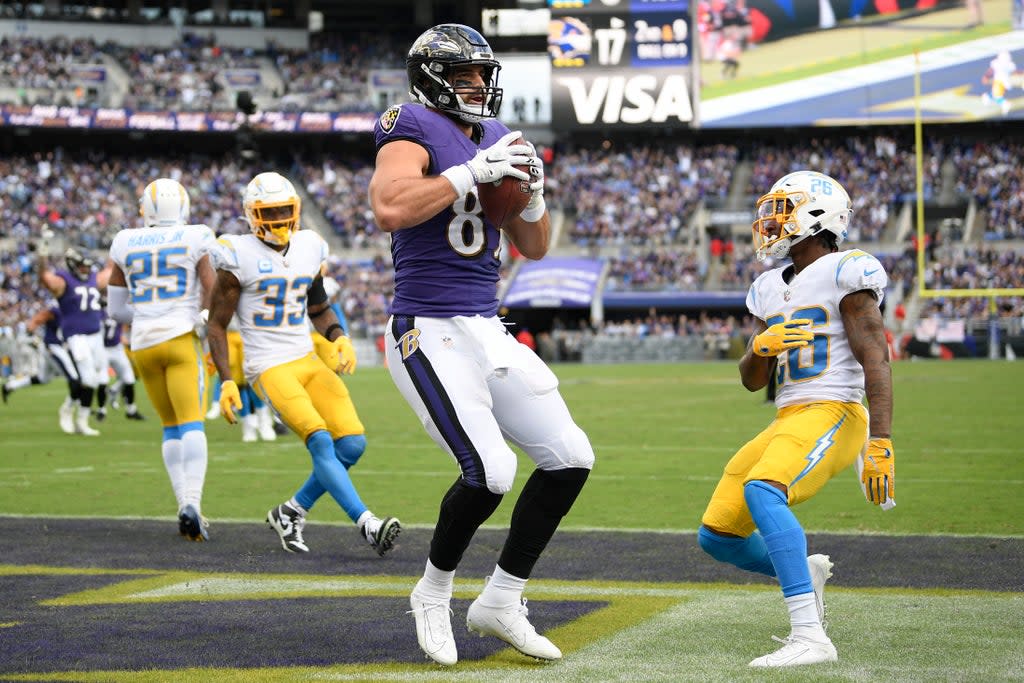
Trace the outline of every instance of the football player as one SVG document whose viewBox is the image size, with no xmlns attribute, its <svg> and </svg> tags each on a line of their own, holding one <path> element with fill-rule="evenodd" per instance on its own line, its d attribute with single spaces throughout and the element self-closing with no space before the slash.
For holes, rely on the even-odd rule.
<svg viewBox="0 0 1024 683">
<path fill-rule="evenodd" d="M 286 552 L 309 552 L 302 534 L 307 513 L 324 493 L 328 491 L 359 529 L 366 540 L 381 557 L 391 549 L 402 527 L 397 518 L 380 519 L 371 513 L 359 497 L 347 470 L 358 462 L 366 447 L 365 431 L 346 388 L 334 369 L 351 374 L 357 365 L 354 350 L 329 307 L 321 273 L 328 254 L 327 245 L 317 232 L 300 230 L 300 200 L 291 182 L 276 172 L 264 172 L 251 180 L 244 193 L 243 210 L 252 234 L 220 237 L 215 258 L 217 278 L 208 331 L 209 350 L 221 378 L 220 405 L 225 420 L 235 424 L 242 400 L 229 363 L 227 327 L 236 313 L 245 351 L 243 373 L 257 393 L 304 442 L 312 457 L 312 475 L 291 499 L 267 512 L 267 522 L 277 533 Z M 329 369 L 314 352 L 307 324 L 307 311 L 317 330 L 337 348 L 339 365 Z"/>
<path fill-rule="evenodd" d="M 124 229 L 117 233 L 110 248 L 111 271 L 107 289 L 107 312 L 114 321 L 132 324 L 130 344 L 133 356 L 149 397 L 163 424 L 162 456 L 178 505 L 179 533 L 190 541 L 209 540 L 208 521 L 202 516 L 201 503 L 208 461 L 208 446 L 203 424 L 204 362 L 199 334 L 215 276 L 208 254 L 215 243 L 214 233 L 207 225 L 189 223 L 190 201 L 186 189 L 176 180 L 161 177 L 147 185 L 140 198 L 140 211 L 144 227 Z"/>
<path fill-rule="evenodd" d="M 489 518 L 513 484 L 518 458 L 505 439 L 521 447 L 536 466 L 515 506 L 507 540 L 484 590 L 469 607 L 467 624 L 471 631 L 500 638 L 528 656 L 546 660 L 561 659 L 561 650 L 531 626 L 522 594 L 537 560 L 582 489 L 595 459 L 587 435 L 575 424 L 559 392 L 557 378 L 537 355 L 514 339 L 497 315 L 501 233 L 482 213 L 476 185 L 509 176 L 530 182 L 532 195 L 526 208 L 503 228 L 525 258 L 541 259 L 549 247 L 550 221 L 543 195 L 543 164 L 530 144 L 512 144 L 519 136 L 497 120 L 503 92 L 497 85 L 500 66 L 481 34 L 466 25 L 442 24 L 425 31 L 408 51 L 407 66 L 412 103 L 388 108 L 376 125 L 377 164 L 370 185 L 370 200 L 379 228 L 391 234 L 396 283 L 385 345 L 390 376 L 433 440 L 455 460 L 461 472 L 443 496 L 424 573 L 409 597 L 420 646 L 430 659 L 447 666 L 457 663 L 458 654 L 449 619 L 454 573 L 477 528 Z"/>
<path fill-rule="evenodd" d="M 135 402 L 135 385 L 136 379 L 134 370 L 125 350 L 123 342 L 123 325 L 104 313 L 103 320 L 103 338 L 108 367 L 113 370 L 116 378 L 116 383 L 110 393 L 114 396 L 123 394 L 125 405 L 125 415 L 127 419 L 136 420 L 144 420 L 144 416 L 139 412 Z M 106 418 L 106 384 L 101 382 L 99 389 L 100 396 L 97 419 L 101 421 Z"/>
<path fill-rule="evenodd" d="M 78 403 L 81 387 L 77 369 L 68 352 L 61 333 L 61 319 L 59 303 L 53 302 L 50 306 L 38 312 L 27 324 L 28 331 L 33 332 L 43 325 L 43 340 L 52 362 L 63 372 L 68 384 L 68 394 L 59 410 L 59 426 L 64 433 L 71 434 L 75 432 L 75 407 Z"/>
<path fill-rule="evenodd" d="M 988 68 L 982 79 L 982 84 L 990 86 L 990 91 L 983 93 L 982 98 L 985 105 L 996 104 L 1000 106 L 1003 115 L 1009 114 L 1012 105 L 1007 98 L 1007 92 L 1012 88 L 1012 78 L 1017 71 L 1017 67 L 1008 50 L 1002 50 L 991 60 Z"/>
<path fill-rule="evenodd" d="M 838 251 L 846 238 L 852 213 L 850 198 L 838 182 L 822 173 L 799 171 L 782 177 L 756 204 L 753 238 L 758 260 L 791 258 L 792 262 L 761 274 L 751 286 L 745 303 L 755 319 L 754 331 L 739 365 L 742 384 L 750 391 L 761 390 L 775 374 L 777 414 L 771 424 L 738 450 L 729 461 L 704 514 L 698 536 L 700 546 L 714 558 L 747 570 L 777 577 L 790 615 L 791 631 L 779 650 L 749 662 L 751 667 L 785 667 L 837 660 L 837 651 L 824 629 L 824 587 L 833 566 L 828 555 L 807 555 L 807 541 L 803 529 L 790 508 L 815 496 L 830 479 L 856 463 L 868 501 L 887 509 L 894 505 L 894 452 L 891 435 L 893 400 L 888 350 L 880 307 L 888 280 L 880 261 L 862 250 Z M 861 401 L 866 397 L 870 405 L 870 416 Z"/>
<path fill-rule="evenodd" d="M 53 233 L 44 232 L 43 238 L 37 246 L 41 282 L 57 300 L 60 311 L 61 330 L 65 343 L 77 369 L 81 385 L 73 421 L 75 433 L 96 437 L 100 433 L 89 425 L 90 408 L 97 388 L 101 382 L 106 380 L 106 356 L 104 350 L 101 329 L 100 290 L 92 259 L 74 248 L 68 248 L 64 255 L 66 269 L 51 269 L 48 259 L 48 242 Z"/>
</svg>

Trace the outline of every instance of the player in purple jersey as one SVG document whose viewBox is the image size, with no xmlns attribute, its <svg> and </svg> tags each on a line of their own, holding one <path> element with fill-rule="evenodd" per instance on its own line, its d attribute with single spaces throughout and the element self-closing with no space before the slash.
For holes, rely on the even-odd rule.
<svg viewBox="0 0 1024 683">
<path fill-rule="evenodd" d="M 76 366 L 81 386 L 74 422 L 75 432 L 91 436 L 100 434 L 88 424 L 89 411 L 96 389 L 105 378 L 106 362 L 101 330 L 100 292 L 92 260 L 70 247 L 63 256 L 68 270 L 51 268 L 49 260 L 46 238 L 36 247 L 39 254 L 39 269 L 41 282 L 57 300 L 61 315 L 61 329 L 68 350 Z"/>
<path fill-rule="evenodd" d="M 60 370 L 67 380 L 69 393 L 59 411 L 59 423 L 63 432 L 71 434 L 75 432 L 74 417 L 74 407 L 79 398 L 80 384 L 77 369 L 66 348 L 61 331 L 61 318 L 59 305 L 54 301 L 49 307 L 37 313 L 27 324 L 27 331 L 33 332 L 43 325 L 43 342 L 53 362 Z"/>
<path fill-rule="evenodd" d="M 537 465 L 515 504 L 508 536 L 498 562 L 482 593 L 469 608 L 466 625 L 473 631 L 502 639 L 529 656 L 547 660 L 560 659 L 561 651 L 530 624 L 522 594 L 536 561 L 582 489 L 595 459 L 587 435 L 575 424 L 558 390 L 558 379 L 534 353 L 514 339 L 496 315 L 500 230 L 486 219 L 478 201 L 477 184 L 508 176 L 531 181 L 532 196 L 526 209 L 502 229 L 525 257 L 540 260 L 548 250 L 550 222 L 543 195 L 543 165 L 531 144 L 511 144 L 520 136 L 496 120 L 502 96 L 496 80 L 500 67 L 485 39 L 474 28 L 446 23 L 427 30 L 415 41 L 406 58 L 413 104 L 394 105 L 381 116 L 375 128 L 377 158 L 369 195 L 378 226 L 391 234 L 396 286 L 386 338 L 387 361 L 393 380 L 434 441 L 457 461 L 461 475 L 443 496 L 424 574 L 409 597 L 420 646 L 433 661 L 450 666 L 459 658 L 449 619 L 454 573 L 477 528 L 488 519 L 513 484 L 518 459 L 505 440 L 518 445 Z M 529 176 L 515 167 L 529 166 Z"/>
<path fill-rule="evenodd" d="M 102 330 L 105 356 L 108 368 L 113 370 L 116 378 L 115 383 L 109 390 L 105 381 L 101 381 L 97 394 L 98 398 L 97 420 L 103 421 L 106 417 L 106 401 L 108 392 L 113 402 L 118 401 L 118 397 L 123 394 L 125 405 L 125 415 L 128 420 L 144 420 L 135 403 L 135 386 L 136 378 L 134 370 L 125 350 L 123 341 L 122 324 L 109 317 L 106 312 L 106 298 L 102 297 L 101 305 L 104 309 L 102 313 Z M 115 402 L 112 407 L 118 408 Z"/>
</svg>

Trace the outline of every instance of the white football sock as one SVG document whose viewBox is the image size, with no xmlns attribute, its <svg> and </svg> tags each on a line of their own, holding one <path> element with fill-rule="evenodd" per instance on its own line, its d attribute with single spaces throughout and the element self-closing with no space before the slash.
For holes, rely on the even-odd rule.
<svg viewBox="0 0 1024 683">
<path fill-rule="evenodd" d="M 790 614 L 792 634 L 808 637 L 817 640 L 827 639 L 823 627 L 819 621 L 814 592 L 791 596 L 784 599 Z"/>
<path fill-rule="evenodd" d="M 446 571 L 436 568 L 428 558 L 424 574 L 417 584 L 415 591 L 422 596 L 442 600 L 449 600 L 452 596 L 455 571 Z"/>
<path fill-rule="evenodd" d="M 184 502 L 195 506 L 198 512 L 200 506 L 207 467 L 208 457 L 207 441 L 205 433 L 199 430 L 186 431 L 182 436 L 183 455 L 185 478 Z"/>
<path fill-rule="evenodd" d="M 480 596 L 480 604 L 489 607 L 505 607 L 509 605 L 517 604 L 521 602 L 523 591 L 528 580 L 514 576 L 504 571 L 501 567 L 496 565 L 495 569 Z"/>
<path fill-rule="evenodd" d="M 177 503 L 179 511 L 184 507 L 185 475 L 183 463 L 183 454 L 182 443 L 180 439 L 163 440 L 162 447 L 162 453 L 166 471 L 170 479 L 172 487 Z"/>
</svg>

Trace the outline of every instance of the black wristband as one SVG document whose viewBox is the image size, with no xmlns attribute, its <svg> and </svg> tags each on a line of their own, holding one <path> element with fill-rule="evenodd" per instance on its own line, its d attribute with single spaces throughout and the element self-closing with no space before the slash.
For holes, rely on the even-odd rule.
<svg viewBox="0 0 1024 683">
<path fill-rule="evenodd" d="M 342 332 L 342 335 L 344 335 L 344 331 L 341 325 L 337 323 L 332 323 L 325 331 L 323 336 L 330 341 L 333 341 L 329 335 L 336 329 Z"/>
</svg>

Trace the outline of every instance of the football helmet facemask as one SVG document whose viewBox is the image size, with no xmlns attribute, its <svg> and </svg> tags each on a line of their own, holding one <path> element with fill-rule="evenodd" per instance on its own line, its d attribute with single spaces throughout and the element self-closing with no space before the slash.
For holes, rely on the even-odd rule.
<svg viewBox="0 0 1024 683">
<path fill-rule="evenodd" d="M 301 209 L 301 200 L 291 182 L 283 176 L 275 172 L 264 172 L 253 178 L 246 187 L 243 199 L 243 208 L 246 220 L 253 234 L 262 241 L 276 246 L 287 246 L 293 233 L 299 229 Z"/>
<path fill-rule="evenodd" d="M 168 178 L 160 178 L 147 185 L 140 198 L 140 213 L 145 227 L 164 227 L 187 224 L 190 212 L 190 201 L 187 191 L 178 181 Z"/>
<path fill-rule="evenodd" d="M 497 117 L 502 99 L 502 89 L 497 86 L 500 63 L 495 59 L 487 40 L 477 31 L 462 24 L 441 24 L 426 31 L 414 42 L 408 53 L 406 62 L 411 98 L 415 101 L 449 114 L 467 123 L 476 123 L 484 119 Z M 459 67 L 481 65 L 483 86 L 468 90 L 464 88 L 454 89 L 451 78 Z M 466 100 L 473 95 L 483 97 L 479 103 Z"/>
<path fill-rule="evenodd" d="M 752 227 L 754 249 L 758 260 L 763 261 L 769 257 L 778 259 L 787 257 L 792 246 L 824 230 L 834 233 L 837 246 L 846 239 L 852 214 L 851 201 L 845 189 L 834 179 L 821 173 L 809 171 L 799 171 L 786 175 L 775 183 L 767 194 L 758 199 L 755 208 L 755 220 Z"/>
<path fill-rule="evenodd" d="M 65 263 L 70 273 L 84 281 L 89 279 L 94 263 L 92 259 L 78 251 L 77 249 L 71 247 L 66 250 L 64 257 Z"/>
</svg>

